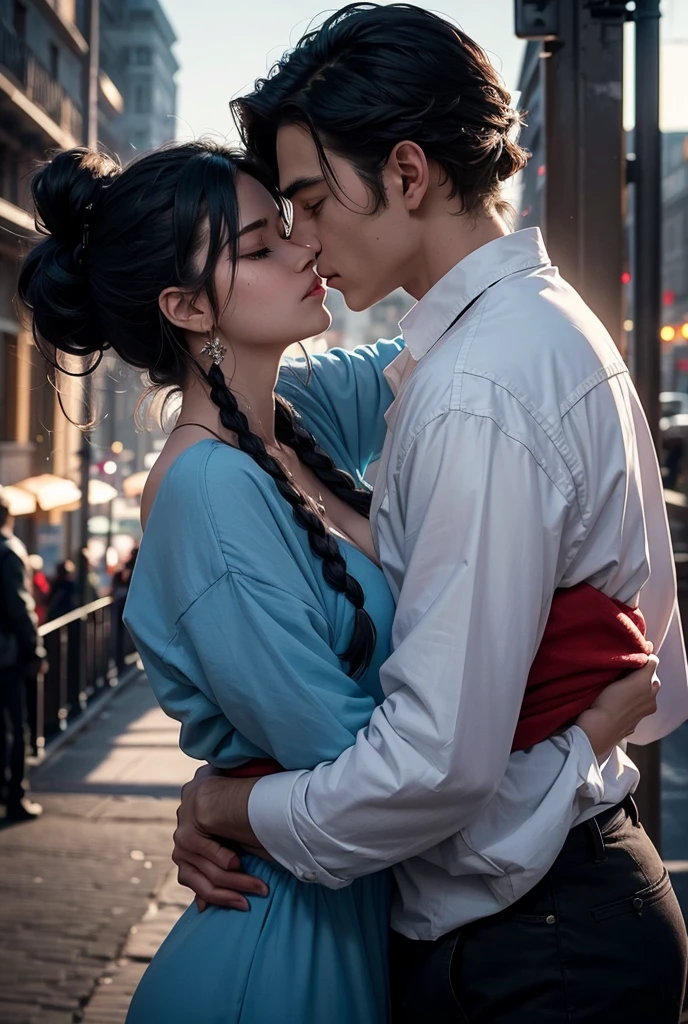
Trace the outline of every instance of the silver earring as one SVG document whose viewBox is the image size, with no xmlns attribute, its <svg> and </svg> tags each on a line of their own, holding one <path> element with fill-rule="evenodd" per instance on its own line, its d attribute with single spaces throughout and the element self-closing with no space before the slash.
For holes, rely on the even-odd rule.
<svg viewBox="0 0 688 1024">
<path fill-rule="evenodd" d="M 201 355 L 205 355 L 209 356 L 215 365 L 219 366 L 223 361 L 227 351 L 226 347 L 222 345 L 219 339 L 219 336 L 215 336 L 215 339 L 209 340 L 201 350 Z"/>
</svg>

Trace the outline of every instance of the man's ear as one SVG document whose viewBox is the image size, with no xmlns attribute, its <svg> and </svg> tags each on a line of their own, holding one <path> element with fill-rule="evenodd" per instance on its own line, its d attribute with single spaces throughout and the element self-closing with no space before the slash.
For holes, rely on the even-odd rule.
<svg viewBox="0 0 688 1024">
<path fill-rule="evenodd" d="M 174 325 L 183 330 L 201 334 L 205 334 L 213 329 L 214 319 L 207 297 L 203 295 L 195 297 L 188 291 L 175 287 L 169 287 L 161 292 L 158 300 L 160 309 L 165 317 Z"/>
<path fill-rule="evenodd" d="M 427 159 L 423 150 L 417 143 L 410 141 L 402 141 L 395 146 L 391 153 L 387 163 L 386 168 L 401 180 L 403 200 L 408 210 L 417 210 L 427 192 L 429 186 L 430 176 Z"/>
</svg>

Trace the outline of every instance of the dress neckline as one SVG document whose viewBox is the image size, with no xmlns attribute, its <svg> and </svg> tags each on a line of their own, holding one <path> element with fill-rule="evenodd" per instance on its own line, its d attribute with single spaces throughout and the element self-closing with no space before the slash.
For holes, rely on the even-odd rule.
<svg viewBox="0 0 688 1024">
<path fill-rule="evenodd" d="M 196 426 L 206 430 L 215 437 L 196 440 L 175 457 L 165 471 L 159 482 L 155 496 L 151 504 L 146 524 L 143 528 L 144 535 L 152 516 L 163 484 L 174 467 L 186 454 L 199 445 L 208 443 L 215 444 L 219 443 L 253 462 L 250 456 L 233 445 L 223 439 L 211 429 L 201 424 L 190 423 L 181 425 Z M 367 554 L 351 540 L 341 534 L 326 528 L 328 533 L 338 541 L 357 553 L 376 569 L 382 573 L 382 566 Z"/>
</svg>

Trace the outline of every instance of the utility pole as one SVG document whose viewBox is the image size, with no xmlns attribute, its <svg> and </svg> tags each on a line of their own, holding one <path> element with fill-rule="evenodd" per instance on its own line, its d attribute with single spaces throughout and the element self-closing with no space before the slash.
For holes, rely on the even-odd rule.
<svg viewBox="0 0 688 1024">
<path fill-rule="evenodd" d="M 542 60 L 546 130 L 546 159 L 544 227 L 549 254 L 566 279 L 576 288 L 605 325 L 617 345 L 621 344 L 623 319 L 621 277 L 623 269 L 623 190 L 625 182 L 625 149 L 623 127 L 623 27 L 626 15 L 625 4 L 599 0 L 558 0 L 559 29 L 557 39 L 544 44 L 548 57 Z"/>
<path fill-rule="evenodd" d="M 661 144 L 659 114 L 660 0 L 636 0 L 635 19 L 636 50 L 635 57 L 635 150 L 634 179 L 635 265 L 633 282 L 635 347 L 634 351 L 635 383 L 657 447 L 659 427 L 661 288 Z M 641 782 L 636 796 L 642 820 L 655 845 L 661 846 L 661 744 L 657 742 L 643 747 L 634 746 L 628 751 L 641 772 Z"/>
<path fill-rule="evenodd" d="M 623 25 L 630 17 L 636 20 L 635 272 L 634 277 L 636 360 L 636 384 L 656 441 L 659 419 L 660 361 L 660 143 L 658 113 L 659 81 L 659 0 L 637 0 L 635 13 L 627 12 L 625 0 L 516 0 L 516 35 L 542 40 L 541 82 L 544 96 L 546 169 L 543 226 L 550 256 L 606 326 L 620 348 L 623 314 L 621 279 L 624 248 L 624 198 L 626 183 L 626 149 L 623 128 Z M 642 820 L 654 842 L 659 847 L 661 807 L 659 743 L 629 751 L 643 776 L 637 795 Z"/>
<path fill-rule="evenodd" d="M 99 46 L 99 0 L 89 0 L 87 33 L 89 46 L 88 61 L 85 78 L 85 140 L 89 149 L 97 149 L 98 135 Z M 82 428 L 80 452 L 80 477 L 81 503 L 79 511 L 79 557 L 78 562 L 80 601 L 81 605 L 87 603 L 89 566 L 87 554 L 88 540 L 90 463 L 91 459 L 90 435 Z M 92 380 L 90 374 L 82 378 L 83 394 L 83 407 L 85 411 L 85 422 L 91 422 Z"/>
</svg>

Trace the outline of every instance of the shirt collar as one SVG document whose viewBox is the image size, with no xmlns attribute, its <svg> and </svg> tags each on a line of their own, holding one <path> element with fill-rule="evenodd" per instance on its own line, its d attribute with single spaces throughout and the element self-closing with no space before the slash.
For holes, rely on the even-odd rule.
<svg viewBox="0 0 688 1024">
<path fill-rule="evenodd" d="M 489 287 L 508 276 L 550 262 L 538 227 L 521 230 L 495 239 L 473 251 L 452 268 L 430 289 L 400 321 L 400 326 L 407 348 L 414 360 L 420 360 L 439 339 L 459 313 Z"/>
</svg>

